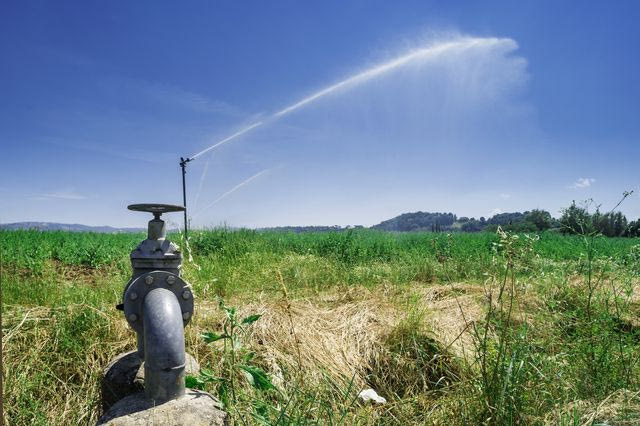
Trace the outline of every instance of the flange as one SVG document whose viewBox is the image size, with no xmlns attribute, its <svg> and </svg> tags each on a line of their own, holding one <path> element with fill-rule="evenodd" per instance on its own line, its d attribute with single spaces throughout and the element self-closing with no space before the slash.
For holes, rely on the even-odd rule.
<svg viewBox="0 0 640 426">
<path fill-rule="evenodd" d="M 130 326 L 138 333 L 143 333 L 142 308 L 143 302 L 147 294 L 152 290 L 156 288 L 163 288 L 172 291 L 178 300 L 181 309 L 183 321 L 183 325 L 186 326 L 193 315 L 194 309 L 194 298 L 193 293 L 189 284 L 177 275 L 169 272 L 157 270 L 143 274 L 133 280 L 126 286 L 123 297 L 124 311 L 125 317 Z"/>
</svg>

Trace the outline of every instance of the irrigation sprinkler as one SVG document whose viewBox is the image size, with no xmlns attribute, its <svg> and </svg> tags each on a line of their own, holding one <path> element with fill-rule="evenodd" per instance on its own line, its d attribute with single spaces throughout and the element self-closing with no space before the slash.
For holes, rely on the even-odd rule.
<svg viewBox="0 0 640 426">
<path fill-rule="evenodd" d="M 182 170 L 182 189 L 183 195 L 184 217 L 184 230 L 185 242 L 187 242 L 188 234 L 188 220 L 187 213 L 186 190 L 186 167 L 187 163 L 193 160 L 193 158 L 188 158 L 180 157 L 180 166 Z"/>
</svg>

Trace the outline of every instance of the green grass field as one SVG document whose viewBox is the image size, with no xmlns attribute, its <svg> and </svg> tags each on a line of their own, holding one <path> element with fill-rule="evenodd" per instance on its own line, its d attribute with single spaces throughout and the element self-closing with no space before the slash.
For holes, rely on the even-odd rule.
<svg viewBox="0 0 640 426">
<path fill-rule="evenodd" d="M 183 275 L 196 291 L 196 316 L 186 330 L 187 350 L 205 367 L 201 376 L 189 378 L 188 384 L 206 389 L 223 400 L 234 424 L 561 424 L 638 424 L 640 420 L 640 386 L 638 382 L 640 347 L 640 239 L 590 238 L 547 233 L 537 236 L 503 234 L 394 234 L 364 230 L 335 233 L 290 233 L 212 230 L 193 233 L 190 244 L 194 262 L 184 262 Z M 135 336 L 116 307 L 130 274 L 129 253 L 145 235 L 20 231 L 0 232 L 2 263 L 2 310 L 5 423 L 13 425 L 95 423 L 100 414 L 99 376 L 111 357 L 135 347 Z M 236 330 L 231 338 L 214 341 L 215 333 L 256 313 L 262 317 Z M 359 402 L 358 392 L 371 387 L 388 400 L 383 406 Z M 169 237 L 180 244 L 180 234 Z"/>
</svg>

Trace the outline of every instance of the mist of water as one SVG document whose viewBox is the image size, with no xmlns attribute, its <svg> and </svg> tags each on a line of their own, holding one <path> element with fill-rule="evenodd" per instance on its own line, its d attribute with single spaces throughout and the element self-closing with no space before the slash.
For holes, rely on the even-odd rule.
<svg viewBox="0 0 640 426">
<path fill-rule="evenodd" d="M 213 145 L 197 153 L 190 157 L 191 160 L 195 159 L 215 148 L 228 142 L 233 140 L 242 135 L 263 124 L 264 122 L 260 121 L 250 125 L 235 133 L 219 141 Z"/>
<path fill-rule="evenodd" d="M 244 186 L 248 184 L 262 175 L 270 171 L 272 169 L 266 169 L 248 178 L 220 196 L 213 201 L 202 209 L 195 213 L 192 217 L 196 217 L 197 216 L 222 200 Z"/>
<path fill-rule="evenodd" d="M 497 38 L 471 38 L 467 37 L 454 40 L 441 42 L 413 50 L 406 54 L 381 64 L 371 67 L 364 71 L 355 74 L 337 83 L 318 91 L 307 97 L 292 104 L 273 114 L 265 120 L 254 123 L 190 157 L 192 160 L 215 148 L 233 140 L 266 123 L 277 119 L 300 108 L 316 101 L 321 98 L 345 88 L 362 83 L 416 61 L 433 59 L 446 52 L 471 48 L 481 45 L 488 46 L 502 42 Z"/>
<path fill-rule="evenodd" d="M 461 53 L 469 49 L 494 47 L 509 39 L 487 38 L 457 38 L 452 40 L 435 43 L 414 50 L 386 62 L 370 67 L 363 71 L 354 74 L 336 83 L 314 93 L 254 123 L 219 141 L 190 158 L 194 159 L 224 144 L 232 141 L 265 124 L 278 120 L 284 116 L 340 91 L 344 91 L 367 82 L 383 75 L 389 74 L 401 68 L 412 64 L 429 63 L 445 55 Z M 197 212 L 193 217 L 198 216 L 233 193 L 269 171 L 271 169 L 266 169 L 252 176 L 234 187 Z M 207 169 L 207 166 L 205 166 L 196 198 L 198 200 Z"/>
<path fill-rule="evenodd" d="M 195 209 L 197 207 L 199 199 L 203 186 L 210 162 L 213 157 L 213 153 L 208 157 L 207 158 L 203 171 L 201 175 L 198 187 L 196 194 L 194 198 L 193 208 Z"/>
</svg>

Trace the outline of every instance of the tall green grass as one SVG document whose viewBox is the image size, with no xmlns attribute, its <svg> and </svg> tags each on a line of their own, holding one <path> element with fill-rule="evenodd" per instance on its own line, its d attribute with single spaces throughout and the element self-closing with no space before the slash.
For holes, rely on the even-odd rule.
<svg viewBox="0 0 640 426">
<path fill-rule="evenodd" d="M 221 298 L 236 306 L 258 299 L 281 304 L 283 287 L 287 298 L 332 306 L 349 300 L 354 289 L 382 298 L 403 317 L 381 340 L 380 358 L 370 359 L 371 368 L 361 373 L 371 386 L 390 399 L 388 405 L 377 407 L 359 403 L 353 377 L 338 377 L 325 373 L 321 382 L 306 382 L 296 370 L 283 370 L 284 386 L 256 389 L 247 378 L 270 369 L 249 332 L 239 353 L 204 342 L 197 335 L 204 331 L 220 332 L 224 323 L 212 322 L 187 328 L 190 351 L 196 351 L 213 380 L 203 385 L 217 396 L 232 389 L 236 396 L 225 396 L 234 420 L 251 424 L 580 424 L 599 421 L 632 423 L 640 418 L 639 377 L 640 330 L 637 320 L 639 313 L 640 239 L 584 238 L 547 232 L 533 238 L 510 234 L 449 234 L 421 233 L 396 234 L 367 230 L 321 233 L 262 232 L 246 230 L 215 229 L 193 232 L 190 242 L 194 263 L 185 261 L 183 275 L 193 284 L 199 305 L 216 306 Z M 145 235 L 22 231 L 1 231 L 3 314 L 6 424 L 75 424 L 95 422 L 99 413 L 98 381 L 101 369 L 111 357 L 135 344 L 115 306 L 130 275 L 129 253 Z M 422 290 L 441 286 L 444 295 L 455 282 L 484 289 L 477 301 L 485 315 L 467 325 L 473 336 L 468 359 L 454 357 L 432 335 Z M 169 237 L 180 245 L 179 233 Z"/>
</svg>

